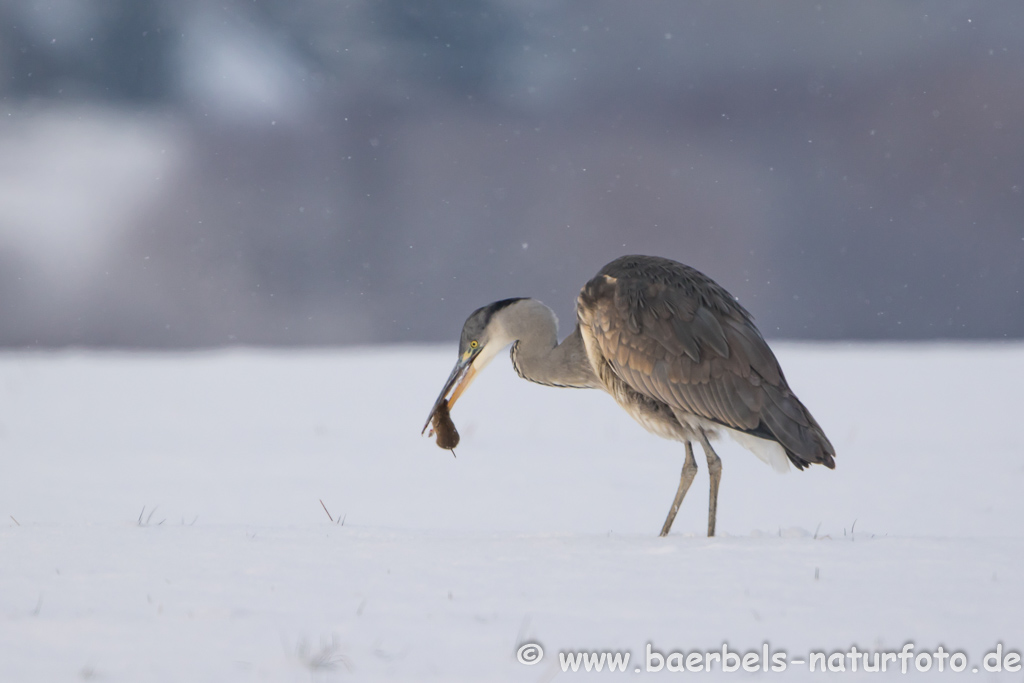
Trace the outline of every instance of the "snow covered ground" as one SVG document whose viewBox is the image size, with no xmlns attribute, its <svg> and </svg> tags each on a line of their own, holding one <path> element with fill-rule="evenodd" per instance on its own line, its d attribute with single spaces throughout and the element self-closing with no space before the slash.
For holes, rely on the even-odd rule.
<svg viewBox="0 0 1024 683">
<path fill-rule="evenodd" d="M 753 673 L 646 672 L 646 644 L 661 653 L 714 650 L 787 652 L 789 662 L 820 652 L 899 651 L 909 640 L 921 651 L 963 651 L 971 662 L 963 674 L 929 672 L 932 677 L 966 677 L 997 644 L 1019 653 L 1024 645 L 1024 448 L 1020 440 L 1024 353 L 1021 345 L 933 345 L 871 346 L 779 344 L 776 349 L 790 381 L 838 449 L 837 468 L 778 474 L 729 441 L 718 448 L 724 462 L 717 538 L 705 539 L 707 484 L 705 463 L 667 540 L 656 537 L 677 485 L 683 447 L 650 436 L 601 392 L 552 389 L 525 383 L 500 359 L 477 381 L 452 413 L 463 437 L 455 458 L 418 433 L 455 357 L 453 347 L 318 352 L 236 351 L 165 355 L 75 352 L 0 355 L 0 681 L 545 681 L 610 675 L 562 672 L 559 651 L 630 651 L 626 676 L 749 679 Z M 765 677 L 793 680 L 834 678 L 795 663 Z M 540 643 L 546 655 L 531 667 L 517 662 L 516 651 L 525 643 Z M 971 679 L 1021 681 L 1024 673 L 982 672 Z"/>
</svg>

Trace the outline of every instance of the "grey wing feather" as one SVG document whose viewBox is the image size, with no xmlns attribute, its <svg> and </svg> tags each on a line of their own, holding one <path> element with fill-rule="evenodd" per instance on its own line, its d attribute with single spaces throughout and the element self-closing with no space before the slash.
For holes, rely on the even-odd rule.
<svg viewBox="0 0 1024 683">
<path fill-rule="evenodd" d="M 582 289 L 579 305 L 587 309 L 595 339 L 611 369 L 635 391 L 684 411 L 749 434 L 779 442 L 798 469 L 817 462 L 833 468 L 835 450 L 808 410 L 790 390 L 776 358 L 754 325 L 751 316 L 729 293 L 699 271 L 665 258 L 630 256 L 613 261 Z"/>
</svg>

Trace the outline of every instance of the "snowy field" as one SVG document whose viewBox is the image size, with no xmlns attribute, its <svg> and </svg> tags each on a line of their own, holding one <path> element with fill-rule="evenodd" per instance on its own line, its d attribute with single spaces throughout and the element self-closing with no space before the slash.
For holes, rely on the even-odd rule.
<svg viewBox="0 0 1024 683">
<path fill-rule="evenodd" d="M 547 388 L 523 382 L 501 358 L 471 387 L 452 414 L 463 436 L 455 459 L 419 431 L 455 359 L 454 347 L 311 352 L 232 351 L 186 354 L 44 353 L 0 355 L 0 682 L 99 681 L 541 681 L 623 677 L 561 670 L 559 651 L 629 651 L 628 678 L 749 680 L 754 673 L 644 671 L 647 643 L 661 653 L 721 650 L 761 652 L 762 643 L 796 661 L 811 652 L 898 651 L 909 641 L 921 651 L 961 651 L 971 660 L 963 673 L 929 671 L 927 678 L 1022 681 L 1024 673 L 970 673 L 997 644 L 1019 653 L 1024 645 L 1024 452 L 1021 436 L 1024 347 L 1017 345 L 867 346 L 780 344 L 776 349 L 792 385 L 837 447 L 837 468 L 778 474 L 730 441 L 718 448 L 724 463 L 717 538 L 705 539 L 707 484 L 705 461 L 668 539 L 656 537 L 677 485 L 683 447 L 647 434 L 601 392 Z M 795 663 L 768 679 L 904 678 L 899 673 L 811 673 Z M 542 645 L 545 657 L 530 667 L 516 661 L 517 649 L 528 642 Z"/>
</svg>

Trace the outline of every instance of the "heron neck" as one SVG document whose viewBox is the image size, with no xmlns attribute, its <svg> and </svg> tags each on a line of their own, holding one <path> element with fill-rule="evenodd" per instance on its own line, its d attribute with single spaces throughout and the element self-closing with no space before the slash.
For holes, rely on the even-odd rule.
<svg viewBox="0 0 1024 683">
<path fill-rule="evenodd" d="M 561 344 L 557 344 L 557 321 L 552 311 L 535 300 L 534 305 L 522 306 L 517 315 L 506 323 L 506 328 L 511 338 L 517 340 L 512 347 L 511 355 L 514 368 L 520 376 L 533 382 L 550 386 L 593 388 L 601 386 L 590 366 L 578 327 Z"/>
</svg>

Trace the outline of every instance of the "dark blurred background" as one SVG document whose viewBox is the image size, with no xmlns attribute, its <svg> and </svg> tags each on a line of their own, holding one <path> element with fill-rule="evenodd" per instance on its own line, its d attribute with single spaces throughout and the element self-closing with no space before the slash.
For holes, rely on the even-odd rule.
<svg viewBox="0 0 1024 683">
<path fill-rule="evenodd" d="M 1024 330 L 1024 2 L 675 2 L 488 0 L 327 1 L 317 0 L 0 0 L 0 346 L 186 347 L 235 344 L 339 344 L 455 340 L 465 316 L 480 304 L 514 295 L 540 297 L 570 323 L 577 290 L 607 261 L 624 253 L 655 253 L 684 261 L 715 277 L 752 311 L 768 337 L 812 339 L 1020 338 Z"/>
</svg>

